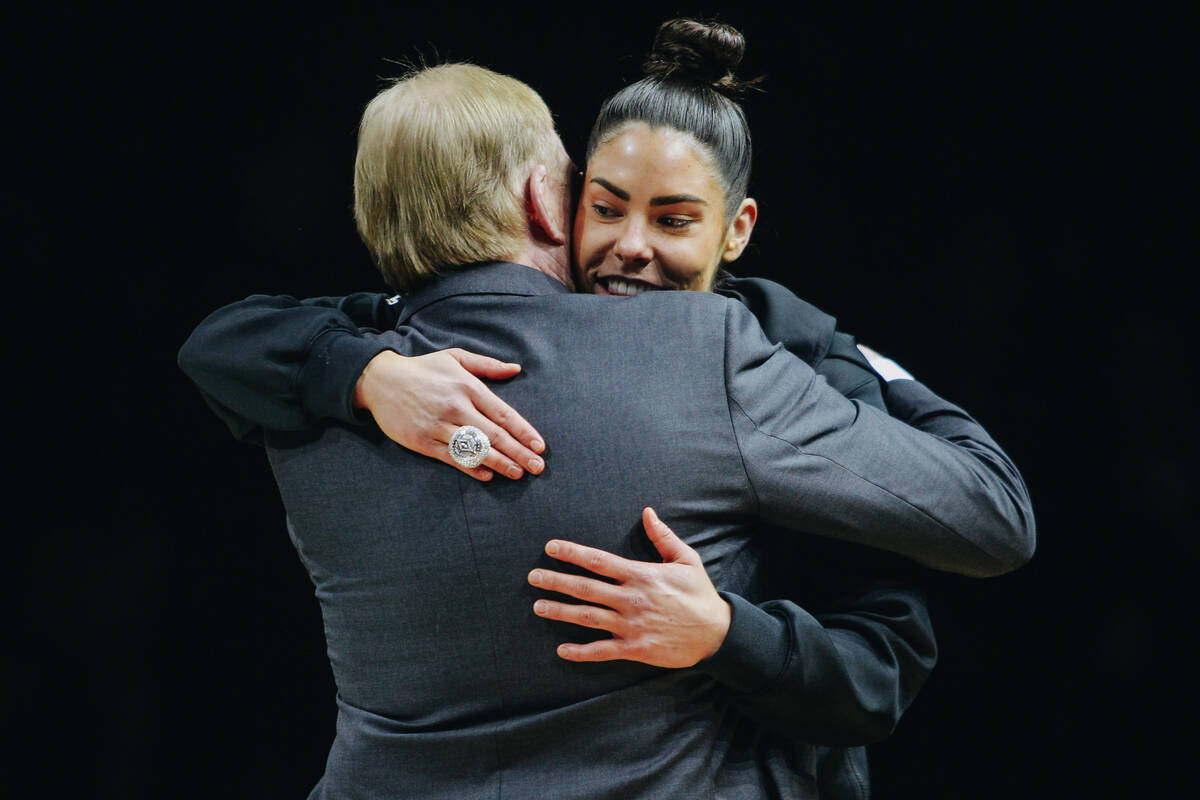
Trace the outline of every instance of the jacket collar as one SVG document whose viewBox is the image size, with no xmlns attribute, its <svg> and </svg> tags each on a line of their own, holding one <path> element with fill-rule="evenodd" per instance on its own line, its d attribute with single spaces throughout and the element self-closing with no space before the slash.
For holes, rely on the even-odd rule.
<svg viewBox="0 0 1200 800">
<path fill-rule="evenodd" d="M 532 296 L 562 293 L 570 293 L 570 289 L 557 280 L 534 268 L 510 262 L 487 262 L 454 267 L 446 270 L 410 293 L 404 300 L 404 310 L 399 314 L 398 324 L 404 324 L 413 314 L 434 303 L 455 296 L 473 294 Z"/>
</svg>

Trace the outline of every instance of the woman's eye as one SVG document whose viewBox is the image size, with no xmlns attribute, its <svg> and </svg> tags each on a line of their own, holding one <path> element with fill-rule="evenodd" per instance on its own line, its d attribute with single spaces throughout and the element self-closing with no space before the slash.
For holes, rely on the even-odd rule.
<svg viewBox="0 0 1200 800">
<path fill-rule="evenodd" d="M 676 217 L 663 217 L 659 220 L 662 225 L 669 228 L 682 229 L 693 223 L 693 220 L 688 218 Z"/>
<path fill-rule="evenodd" d="M 616 210 L 610 207 L 600 204 L 593 204 L 592 208 L 599 217 L 606 218 L 614 217 L 618 215 Z"/>
</svg>

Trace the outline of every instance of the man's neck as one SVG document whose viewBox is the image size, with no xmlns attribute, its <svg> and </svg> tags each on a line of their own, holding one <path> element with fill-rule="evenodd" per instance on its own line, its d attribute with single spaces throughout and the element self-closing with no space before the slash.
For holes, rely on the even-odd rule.
<svg viewBox="0 0 1200 800">
<path fill-rule="evenodd" d="M 544 273 L 560 282 L 572 291 L 576 290 L 570 266 L 569 257 L 565 247 L 546 248 L 532 244 L 511 259 L 512 263 L 522 264 Z"/>
</svg>

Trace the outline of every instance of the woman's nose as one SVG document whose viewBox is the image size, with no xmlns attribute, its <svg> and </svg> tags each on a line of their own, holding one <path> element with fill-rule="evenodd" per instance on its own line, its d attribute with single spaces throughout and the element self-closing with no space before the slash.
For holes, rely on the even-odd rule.
<svg viewBox="0 0 1200 800">
<path fill-rule="evenodd" d="M 652 260 L 653 253 L 650 247 L 643 222 L 635 218 L 628 218 L 614 247 L 614 254 L 624 263 L 631 266 L 640 267 Z"/>
</svg>

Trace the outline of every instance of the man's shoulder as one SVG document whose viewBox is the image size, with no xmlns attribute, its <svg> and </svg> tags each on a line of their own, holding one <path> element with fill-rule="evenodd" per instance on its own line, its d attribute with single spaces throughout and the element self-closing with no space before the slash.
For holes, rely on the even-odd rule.
<svg viewBox="0 0 1200 800">
<path fill-rule="evenodd" d="M 605 330 L 621 332 L 645 340 L 654 338 L 683 343 L 688 341 L 698 345 L 701 340 L 712 345 L 713 337 L 759 345 L 768 343 L 756 316 L 740 301 L 709 292 L 681 291 L 646 291 L 634 297 L 620 297 L 583 294 L 572 294 L 541 298 L 559 307 L 565 320 L 590 326 L 598 335 Z"/>
<path fill-rule="evenodd" d="M 641 340 L 658 339 L 674 342 L 682 349 L 687 349 L 686 343 L 713 345 L 715 339 L 766 341 L 756 317 L 741 302 L 709 292 L 675 291 L 649 291 L 633 297 L 620 297 L 574 294 L 548 298 L 561 308 L 564 323 L 586 325 L 600 337 L 604 332 L 623 338 L 628 337 Z"/>
<path fill-rule="evenodd" d="M 734 309 L 745 310 L 743 305 L 735 300 L 709 292 L 683 291 L 646 291 L 634 297 L 605 296 L 590 294 L 567 294 L 544 298 L 570 309 L 576 309 L 583 313 L 592 313 L 611 316 L 615 318 L 634 317 L 658 318 L 664 321 L 686 318 L 705 318 L 721 320 Z"/>
</svg>

